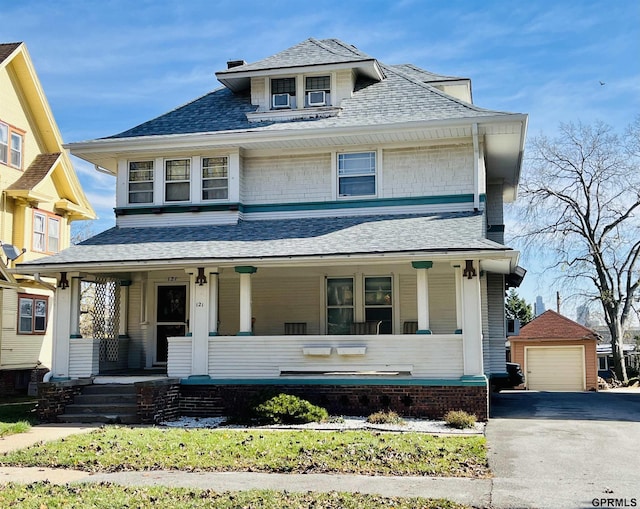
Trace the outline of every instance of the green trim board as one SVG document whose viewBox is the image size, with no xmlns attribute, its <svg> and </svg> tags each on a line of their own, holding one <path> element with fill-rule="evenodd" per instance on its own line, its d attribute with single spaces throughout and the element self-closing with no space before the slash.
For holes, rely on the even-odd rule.
<svg viewBox="0 0 640 509">
<path fill-rule="evenodd" d="M 411 263 L 413 268 L 416 269 L 429 269 L 433 267 L 433 262 L 431 261 L 412 261 Z"/>
<path fill-rule="evenodd" d="M 383 385 L 400 386 L 475 386 L 485 387 L 489 384 L 485 376 L 478 377 L 464 377 L 453 379 L 395 378 L 297 378 L 290 377 L 272 378 L 262 378 L 216 379 L 212 378 L 207 380 L 186 378 L 180 380 L 181 385 L 329 385 L 360 386 L 364 385 L 377 386 Z"/>
<path fill-rule="evenodd" d="M 238 211 L 248 214 L 257 213 L 289 212 L 365 208 L 393 207 L 406 206 L 452 204 L 463 203 L 474 203 L 474 194 L 460 194 L 458 195 L 444 195 L 398 198 L 389 198 L 311 202 L 260 204 L 246 204 L 238 203 L 163 205 L 124 207 L 116 207 L 114 211 L 116 216 L 193 212 L 207 212 Z M 486 202 L 486 195 L 480 194 L 480 202 Z"/>
</svg>

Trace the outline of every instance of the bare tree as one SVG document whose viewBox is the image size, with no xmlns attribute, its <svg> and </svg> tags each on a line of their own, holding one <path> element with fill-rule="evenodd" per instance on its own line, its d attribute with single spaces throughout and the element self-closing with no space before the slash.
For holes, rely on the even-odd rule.
<svg viewBox="0 0 640 509">
<path fill-rule="evenodd" d="M 549 268 L 561 269 L 564 277 L 589 298 L 600 303 L 606 324 L 611 334 L 615 373 L 619 380 L 628 382 L 622 347 L 624 334 L 630 324 L 640 297 L 640 115 L 620 136 L 611 127 L 599 122 L 590 125 L 560 124 L 558 137 L 553 139 L 540 135 L 531 141 L 522 185 L 521 232 L 528 249 L 538 249 L 541 258 L 552 260 Z"/>
</svg>

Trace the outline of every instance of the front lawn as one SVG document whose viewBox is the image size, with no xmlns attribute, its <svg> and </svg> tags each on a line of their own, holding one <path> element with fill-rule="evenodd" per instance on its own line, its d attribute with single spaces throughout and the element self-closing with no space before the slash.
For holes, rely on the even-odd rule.
<svg viewBox="0 0 640 509">
<path fill-rule="evenodd" d="M 104 483 L 99 485 L 81 484 L 58 486 L 45 483 L 36 483 L 25 486 L 14 484 L 0 485 L 0 507 L 19 507 L 23 509 L 37 509 L 58 507 L 68 509 L 110 509 L 116 507 L 134 507 L 138 509 L 154 509 L 158 507 L 169 507 L 173 509 L 213 508 L 218 509 L 295 509 L 308 508 L 339 509 L 381 509 L 385 508 L 406 509 L 469 509 L 465 506 L 441 499 L 386 497 L 353 493 L 332 492 L 328 493 L 294 493 L 263 490 L 218 493 L 211 490 L 180 488 L 150 487 L 123 487 Z"/>
<path fill-rule="evenodd" d="M 0 438 L 10 435 L 27 431 L 30 429 L 31 425 L 37 422 L 34 411 L 37 401 L 32 400 L 8 403 L 0 403 Z"/>
<path fill-rule="evenodd" d="M 15 466 L 36 466 L 69 468 L 93 472 L 137 471 L 144 470 L 221 471 L 244 471 L 294 473 L 344 473 L 370 475 L 399 475 L 473 477 L 487 477 L 489 473 L 486 455 L 486 443 L 484 437 L 442 437 L 416 433 L 385 433 L 362 431 L 331 432 L 300 430 L 273 431 L 261 430 L 195 430 L 148 428 L 107 427 L 88 434 L 74 435 L 59 441 L 42 444 L 0 456 L 0 464 Z"/>
</svg>

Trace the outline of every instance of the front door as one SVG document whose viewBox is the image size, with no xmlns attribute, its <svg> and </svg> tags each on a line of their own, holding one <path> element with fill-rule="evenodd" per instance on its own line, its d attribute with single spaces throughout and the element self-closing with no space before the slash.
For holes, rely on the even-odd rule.
<svg viewBox="0 0 640 509">
<path fill-rule="evenodd" d="M 187 289 L 186 285 L 162 285 L 157 287 L 156 334 L 156 348 L 155 363 L 166 363 L 168 356 L 168 342 L 166 338 L 176 336 L 185 336 L 187 331 L 188 322 L 187 317 Z"/>
</svg>

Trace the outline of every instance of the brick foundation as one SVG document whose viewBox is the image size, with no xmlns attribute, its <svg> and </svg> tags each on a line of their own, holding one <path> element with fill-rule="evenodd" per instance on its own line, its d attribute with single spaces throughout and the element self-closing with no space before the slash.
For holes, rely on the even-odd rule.
<svg viewBox="0 0 640 509">
<path fill-rule="evenodd" d="M 178 379 L 165 379 L 134 383 L 137 395 L 138 414 L 140 418 L 140 422 L 144 424 L 156 424 L 166 420 L 175 420 L 180 417 L 180 387 Z"/>
<path fill-rule="evenodd" d="M 37 416 L 40 421 L 45 422 L 57 422 L 57 416 L 63 414 L 66 406 L 72 403 L 75 396 L 80 394 L 83 387 L 92 383 L 92 381 L 87 379 L 75 380 L 41 383 L 38 385 L 38 392 L 39 396 L 37 408 Z"/>
<path fill-rule="evenodd" d="M 179 414 L 186 416 L 201 416 L 242 415 L 250 404 L 262 395 L 282 392 L 302 397 L 336 415 L 367 415 L 380 410 L 393 410 L 402 416 L 435 419 L 442 419 L 443 415 L 450 410 L 463 410 L 475 415 L 479 421 L 486 421 L 488 417 L 488 390 L 486 386 L 417 386 L 376 385 L 366 386 L 331 385 L 184 385 L 180 386 Z"/>
<path fill-rule="evenodd" d="M 27 395 L 30 383 L 37 383 L 42 381 L 44 374 L 49 370 L 46 368 L 33 368 L 35 369 L 11 370 L 0 370 L 0 395 L 6 396 Z"/>
</svg>

